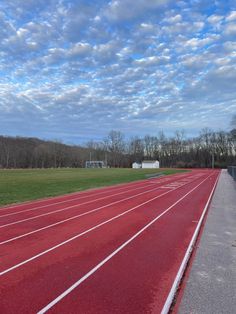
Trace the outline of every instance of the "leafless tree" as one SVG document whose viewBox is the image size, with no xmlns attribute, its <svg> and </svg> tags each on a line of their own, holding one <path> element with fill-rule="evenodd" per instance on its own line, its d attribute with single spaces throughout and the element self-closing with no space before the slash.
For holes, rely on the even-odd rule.
<svg viewBox="0 0 236 314">
<path fill-rule="evenodd" d="M 107 151 L 108 151 L 109 155 L 109 162 L 110 166 L 115 167 L 120 167 L 122 166 L 122 162 L 123 156 L 125 153 L 126 144 L 124 139 L 124 135 L 119 131 L 111 130 L 108 135 L 105 139 L 104 142 L 104 146 Z"/>
</svg>

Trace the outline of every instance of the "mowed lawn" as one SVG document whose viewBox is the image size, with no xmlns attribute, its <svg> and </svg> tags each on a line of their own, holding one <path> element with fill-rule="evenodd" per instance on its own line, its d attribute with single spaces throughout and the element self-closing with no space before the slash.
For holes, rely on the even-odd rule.
<svg viewBox="0 0 236 314">
<path fill-rule="evenodd" d="M 106 186 L 120 183 L 133 181 L 147 178 L 148 175 L 155 174 L 160 172 L 166 175 L 181 172 L 180 170 L 170 169 L 122 169 L 118 168 L 114 169 L 92 169 L 71 168 L 67 169 L 29 169 L 25 170 L 21 169 L 15 170 L 0 170 L 0 205 L 4 205 L 14 203 L 30 200 L 53 196 L 79 191 L 91 188 Z"/>
</svg>

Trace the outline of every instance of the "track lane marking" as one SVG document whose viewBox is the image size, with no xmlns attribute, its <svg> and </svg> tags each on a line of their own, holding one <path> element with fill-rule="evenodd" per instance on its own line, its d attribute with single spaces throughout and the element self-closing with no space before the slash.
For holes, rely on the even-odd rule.
<svg viewBox="0 0 236 314">
<path fill-rule="evenodd" d="M 131 185 L 135 183 L 135 185 L 139 184 L 144 183 L 148 180 L 146 179 L 142 179 L 144 180 L 132 181 L 134 182 L 123 183 L 115 185 L 92 188 L 86 190 L 69 193 L 62 195 L 57 195 L 49 197 L 33 200 L 29 200 L 24 202 L 18 203 L 12 205 L 10 204 L 0 207 L 0 211 L 14 209 L 20 206 L 36 205 L 38 203 L 44 203 L 52 200 L 57 199 L 76 196 L 77 195 L 81 195 L 84 197 L 90 196 L 88 195 L 83 195 L 87 193 L 92 193 L 98 191 L 106 189 L 110 189 L 114 190 L 117 188 L 119 189 L 127 187 L 124 185 Z M 51 203 L 49 204 L 45 204 L 48 205 L 52 205 L 55 203 Z M 106 192 L 108 191 L 104 191 L 104 193 Z"/>
<path fill-rule="evenodd" d="M 128 192 L 133 191 L 131 190 L 127 191 L 121 192 L 111 195 L 107 196 L 93 200 L 88 201 L 80 204 L 77 204 L 65 207 L 64 208 L 49 212 L 39 215 L 27 218 L 13 222 L 2 225 L 0 225 L 0 229 L 23 222 L 36 219 L 42 217 L 67 210 L 73 208 L 88 204 L 101 200 L 114 196 L 127 193 Z M 146 187 L 142 186 L 134 189 L 133 190 L 144 188 Z M 159 186 L 151 190 L 150 191 L 160 188 L 162 188 L 163 187 Z M 178 180 L 182 180 L 182 178 L 177 178 Z M 143 193 L 147 193 L 149 191 L 144 191 Z M 136 194 L 135 196 L 142 195 L 140 194 Z M 150 187 L 152 186 L 154 185 L 150 185 Z M 192 179 L 191 183 L 193 181 Z M 114 203 L 109 203 L 112 204 Z M 149 185 L 148 186 L 149 188 Z"/>
<path fill-rule="evenodd" d="M 94 196 L 91 193 L 91 195 L 87 195 L 70 199 L 65 200 L 40 206 L 31 208 L 24 210 L 19 210 L 21 211 L 6 214 L 0 215 L 0 218 L 11 216 L 18 214 L 35 210 L 52 206 L 72 201 L 79 200 L 90 197 Z M 145 181 L 140 182 L 132 185 L 134 185 L 134 186 L 143 184 L 141 185 L 143 186 L 138 186 L 137 188 L 124 191 L 125 192 L 120 192 L 120 194 L 124 193 L 137 189 L 141 189 L 146 187 L 149 186 L 151 187 L 154 183 L 155 182 L 150 182 L 145 180 Z M 170 175 L 170 178 L 165 178 L 165 182 L 164 183 L 164 179 L 162 180 L 156 180 L 155 184 L 157 185 L 165 183 L 166 181 L 175 180 L 182 180 L 182 177 L 178 177 L 180 176 L 176 174 L 172 175 Z M 114 188 L 115 192 L 120 190 L 127 189 L 127 187 L 123 186 L 119 188 Z M 105 193 L 109 193 L 109 191 L 105 191 L 96 194 L 95 196 L 100 195 Z M 104 198 L 109 197 L 111 197 L 119 194 L 119 193 L 115 194 L 114 194 L 106 196 Z M 184 175 L 188 177 L 192 175 L 189 173 Z M 97 198 L 99 199 L 92 200 L 91 202 L 94 201 L 94 202 L 103 198 Z M 5 208 L 0 208 L 0 210 L 8 209 L 7 207 Z M 18 205 L 18 206 L 22 206 L 22 203 Z M 81 205 L 83 204 L 79 204 L 77 205 Z M 107 188 L 110 190 L 109 187 Z M 128 185 L 130 185 L 129 182 Z M 28 204 L 27 202 L 26 205 Z M 85 204 L 87 203 L 82 203 Z"/>
<path fill-rule="evenodd" d="M 105 221 L 89 229 L 85 230 L 85 231 L 62 242 L 28 259 L 9 268 L 1 272 L 0 271 L 0 276 L 1 276 L 13 270 L 30 262 L 64 245 L 98 228 L 132 211 L 150 202 L 176 190 L 180 188 L 179 186 L 178 188 L 166 192 L 153 198 L 138 205 L 134 207 Z M 211 174 L 201 182 L 198 186 L 204 182 L 210 177 L 214 174 Z M 194 179 L 193 182 L 195 181 Z"/>
<path fill-rule="evenodd" d="M 68 202 L 79 200 L 90 197 L 94 196 L 91 194 L 92 195 L 88 195 L 80 197 L 73 198 L 62 201 L 57 202 L 36 207 L 18 211 L 16 212 L 0 215 L 0 218 L 11 216 L 27 212 L 32 211 L 39 209 L 48 207 L 61 204 Z M 105 196 L 102 198 L 95 199 L 90 202 L 94 201 L 94 202 L 98 200 L 105 199 L 106 197 L 110 197 L 131 191 L 144 188 L 147 186 L 151 186 L 154 184 L 148 183 L 148 184 L 127 190 L 127 187 L 125 191 L 117 193 L 110 195 Z M 95 195 L 95 196 L 107 193 L 109 193 L 109 191 L 104 191 L 102 192 Z M 118 191 L 122 189 L 123 190 L 126 188 L 124 187 L 117 189 Z M 163 183 L 161 182 L 154 182 L 157 184 Z"/>
<path fill-rule="evenodd" d="M 36 219 L 42 217 L 50 215 L 67 210 L 72 208 L 79 207 L 83 205 L 86 205 L 109 197 L 110 196 L 106 197 L 90 201 L 83 203 L 70 206 L 60 209 L 42 214 L 24 219 L 9 223 L 4 225 L 0 225 L 0 229 L 3 228 L 17 224 L 28 221 Z M 102 206 L 102 208 L 110 206 L 118 203 L 124 201 L 128 200 L 143 194 L 151 192 L 156 190 L 160 188 L 159 187 L 155 187 L 155 188 L 130 196 L 121 200 L 116 201 Z M 124 192 L 123 192 L 115 195 L 124 194 Z"/>
<path fill-rule="evenodd" d="M 96 272 L 99 269 L 113 257 L 117 254 L 123 249 L 131 242 L 135 239 L 147 229 L 168 212 L 176 205 L 189 195 L 191 193 L 195 190 L 211 176 L 212 175 L 210 175 L 195 187 L 183 196 L 180 199 L 170 206 L 155 218 L 136 233 L 125 242 L 109 255 L 93 268 L 66 290 L 37 313 L 38 314 L 44 314 L 56 304 L 62 300 L 63 298 L 69 294 L 83 282 Z"/>
<path fill-rule="evenodd" d="M 125 201 L 128 199 L 123 199 L 110 204 L 105 205 L 94 209 L 87 212 L 82 213 L 78 215 L 74 216 L 71 217 L 55 223 L 49 225 L 35 230 L 29 232 L 9 239 L 4 241 L 0 242 L 0 245 L 2 245 L 13 241 L 27 236 L 41 231 L 58 225 L 69 221 L 75 219 L 89 214 L 100 210 L 107 207 L 111 206 L 123 201 Z M 166 194 L 168 193 L 164 193 L 160 195 L 158 196 L 161 196 Z M 133 196 L 129 197 L 131 198 L 136 197 L 137 195 Z"/>
<path fill-rule="evenodd" d="M 1 215 L 0 214 L 0 218 L 11 216 L 35 210 L 52 206 L 65 203 L 66 202 L 74 201 L 84 199 L 82 198 L 92 197 L 92 195 L 90 195 L 80 198 L 76 198 L 64 201 L 46 205 L 24 210 L 17 212 Z M 147 184 L 147 185 L 131 189 L 127 190 L 117 193 L 110 195 L 105 196 L 101 198 L 98 198 L 93 200 L 87 201 L 89 202 L 93 202 L 108 198 L 114 196 L 122 194 L 127 193 L 130 191 L 134 191 L 135 190 L 144 188 L 147 186 L 152 186 L 151 184 Z M 73 205 L 72 206 L 87 204 L 87 202 L 84 203 Z M 103 193 L 99 193 L 99 195 L 102 194 L 107 193 L 109 192 L 101 192 Z"/>
<path fill-rule="evenodd" d="M 38 258 L 62 246 L 86 234 L 112 221 L 136 209 L 137 208 L 142 206 L 150 202 L 152 202 L 151 201 L 171 192 L 172 191 L 168 191 L 158 196 L 132 208 L 107 220 L 89 229 L 85 230 L 85 231 L 74 236 L 44 251 L 28 259 L 9 268 L 1 272 L 0 271 L 0 276 L 1 276 L 19 267 L 24 265 L 29 262 Z"/>
<path fill-rule="evenodd" d="M 146 183 L 150 184 L 150 183 L 147 178 L 142 180 L 134 181 L 125 183 L 121 183 L 116 185 L 106 186 L 100 187 L 102 188 L 94 188 L 82 191 L 74 192 L 63 195 L 59 195 L 51 197 L 35 200 L 27 201 L 22 203 L 11 205 L 7 205 L 0 208 L 0 211 L 11 209 L 15 210 L 14 209 L 20 206 L 24 206 L 33 205 L 39 203 L 41 203 L 65 197 L 69 197 L 75 195 L 82 195 L 82 199 L 90 196 L 91 195 L 83 195 L 86 193 L 91 193 L 101 190 L 99 189 L 103 190 L 105 189 L 106 191 L 101 192 L 96 194 L 97 195 L 103 194 L 108 192 L 107 190 L 117 190 L 124 189 L 131 185 L 145 184 Z M 192 174 L 190 173 L 177 173 L 170 175 L 166 175 L 166 177 L 158 178 L 155 179 L 158 183 L 165 179 L 170 180 L 168 177 L 173 178 L 177 177 L 177 179 L 181 176 L 188 176 Z M 63 200 L 59 202 L 47 204 L 42 206 L 42 208 L 45 206 L 50 206 L 63 202 L 70 201 L 70 199 L 66 200 Z M 37 209 L 41 207 L 41 206 L 38 206 Z"/>
<path fill-rule="evenodd" d="M 126 197 L 125 199 L 119 200 L 113 203 L 110 203 L 94 209 L 87 212 L 82 213 L 57 222 L 40 228 L 11 238 L 0 242 L 0 246 L 1 245 L 17 240 L 35 233 L 45 230 L 63 223 L 73 220 L 86 215 L 97 211 L 110 206 L 126 200 L 128 199 Z M 187 181 L 189 182 L 183 181 L 186 183 L 178 187 L 182 187 L 182 186 L 192 182 L 195 180 L 191 180 L 193 181 Z M 160 188 L 161 189 L 163 187 L 159 187 L 156 189 Z M 134 196 L 131 196 L 131 198 L 134 197 Z M 171 190 L 170 188 L 167 189 Z M 173 192 L 173 187 L 172 190 Z M 136 196 L 138 195 L 134 195 Z M 146 191 L 145 192 L 146 194 Z"/>
<path fill-rule="evenodd" d="M 220 172 L 216 179 L 215 183 L 213 187 L 206 203 L 199 221 L 191 221 L 198 223 L 195 230 L 190 242 L 183 259 L 176 276 L 172 286 L 168 295 L 166 299 L 166 301 L 162 309 L 161 314 L 168 314 L 171 306 L 172 304 L 178 288 L 187 265 L 189 259 L 198 235 L 204 218 L 216 187 L 221 172 Z"/>
</svg>

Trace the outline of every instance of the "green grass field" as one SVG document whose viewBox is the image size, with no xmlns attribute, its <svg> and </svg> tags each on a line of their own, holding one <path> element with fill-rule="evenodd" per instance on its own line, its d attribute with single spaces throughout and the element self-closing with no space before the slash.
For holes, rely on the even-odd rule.
<svg viewBox="0 0 236 314">
<path fill-rule="evenodd" d="M 73 192 L 80 191 L 91 188 L 106 186 L 125 182 L 129 182 L 146 178 L 147 175 L 160 172 L 166 175 L 175 173 L 181 171 L 173 169 L 102 169 L 85 169 L 71 168 L 69 169 L 54 169 L 6 170 L 0 170 L 0 205 L 3 205 L 52 196 L 60 195 Z"/>
</svg>

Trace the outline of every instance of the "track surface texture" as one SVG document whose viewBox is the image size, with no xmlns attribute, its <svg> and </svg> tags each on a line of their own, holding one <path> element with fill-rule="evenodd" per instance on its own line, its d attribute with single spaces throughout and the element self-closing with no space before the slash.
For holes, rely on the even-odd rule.
<svg viewBox="0 0 236 314">
<path fill-rule="evenodd" d="M 97 313 L 162 313 L 176 277 L 204 209 L 212 194 L 220 172 L 216 170 L 195 170 L 190 172 L 124 184 L 11 206 L 0 208 L 0 314 L 15 313 Z"/>
</svg>

